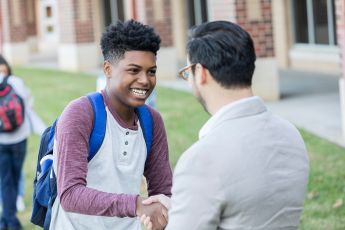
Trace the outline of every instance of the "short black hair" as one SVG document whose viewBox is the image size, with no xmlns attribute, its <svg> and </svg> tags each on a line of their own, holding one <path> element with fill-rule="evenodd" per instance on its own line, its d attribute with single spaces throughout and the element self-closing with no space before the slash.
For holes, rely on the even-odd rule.
<svg viewBox="0 0 345 230">
<path fill-rule="evenodd" d="M 225 88 L 239 88 L 250 87 L 252 83 L 252 77 L 254 72 L 256 56 L 253 41 L 249 34 L 239 26 L 228 21 L 214 21 L 204 23 L 191 29 L 188 43 L 187 44 L 187 51 L 189 59 L 191 63 L 199 63 L 209 70 L 215 81 Z M 194 72 L 195 67 L 191 68 Z"/>
<path fill-rule="evenodd" d="M 111 61 L 117 61 L 123 58 L 125 51 L 150 51 L 156 55 L 160 47 L 161 40 L 159 35 L 155 32 L 153 28 L 132 19 L 124 22 L 118 21 L 117 23 L 109 25 L 106 29 L 102 36 L 100 45 L 103 53 L 104 60 Z"/>
<path fill-rule="evenodd" d="M 9 76 L 12 75 L 12 71 L 10 66 L 4 57 L 0 54 L 0 65 L 6 65 L 6 66 L 8 70 L 8 74 Z"/>
</svg>

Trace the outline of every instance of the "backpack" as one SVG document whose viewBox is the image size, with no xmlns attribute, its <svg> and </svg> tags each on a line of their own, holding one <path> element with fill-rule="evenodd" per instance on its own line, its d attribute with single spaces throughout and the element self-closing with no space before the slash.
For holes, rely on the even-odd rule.
<svg viewBox="0 0 345 230">
<path fill-rule="evenodd" d="M 24 120 L 24 103 L 22 98 L 18 95 L 10 84 L 8 84 L 8 80 L 10 76 L 6 76 L 3 81 L 0 85 L 0 133 L 6 133 L 15 131 L 19 126 L 23 124 Z"/>
<path fill-rule="evenodd" d="M 33 224 L 41 226 L 45 229 L 49 229 L 51 218 L 51 212 L 57 193 L 57 187 L 56 176 L 53 170 L 53 149 L 55 130 L 58 120 L 57 118 L 53 124 L 53 125 L 47 128 L 42 135 L 40 145 L 38 156 L 36 174 L 34 181 L 33 198 L 33 205 L 31 219 L 30 219 Z M 105 135 L 106 127 L 106 112 L 102 94 L 97 92 L 86 95 L 92 105 L 94 116 L 94 122 L 89 141 L 89 149 L 88 162 L 92 159 L 98 151 L 102 144 Z M 147 160 L 151 151 L 153 132 L 153 120 L 152 115 L 147 105 L 143 105 L 135 109 L 138 116 L 143 133 L 147 149 Z"/>
</svg>

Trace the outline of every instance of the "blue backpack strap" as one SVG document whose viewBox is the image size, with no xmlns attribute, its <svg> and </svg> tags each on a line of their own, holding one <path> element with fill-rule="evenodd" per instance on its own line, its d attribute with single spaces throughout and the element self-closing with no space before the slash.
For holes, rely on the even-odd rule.
<svg viewBox="0 0 345 230">
<path fill-rule="evenodd" d="M 87 95 L 88 98 L 92 106 L 93 112 L 94 112 L 93 127 L 90 137 L 89 142 L 89 152 L 88 161 L 90 161 L 95 155 L 98 151 L 102 144 L 105 135 L 107 114 L 106 113 L 105 106 L 102 94 L 98 92 L 94 92 Z"/>
<path fill-rule="evenodd" d="M 57 126 L 58 117 L 54 122 L 50 129 L 49 137 L 48 142 L 48 148 L 46 149 L 51 150 L 53 147 L 55 134 L 56 124 Z"/>
<path fill-rule="evenodd" d="M 151 113 L 147 105 L 143 105 L 141 106 L 136 108 L 136 112 L 138 116 L 141 127 L 142 128 L 145 141 L 147 149 L 147 158 L 145 159 L 149 159 L 149 158 L 151 151 L 153 139 L 153 118 Z"/>
</svg>

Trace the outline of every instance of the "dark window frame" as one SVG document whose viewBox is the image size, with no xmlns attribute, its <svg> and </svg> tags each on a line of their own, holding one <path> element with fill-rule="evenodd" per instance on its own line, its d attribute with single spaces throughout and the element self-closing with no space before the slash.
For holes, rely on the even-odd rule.
<svg viewBox="0 0 345 230">
<path fill-rule="evenodd" d="M 335 0 L 324 0 L 326 4 L 326 9 L 314 7 L 318 0 L 292 0 L 293 23 L 294 41 L 297 44 L 326 45 L 335 46 L 337 45 L 336 29 L 335 6 Z M 316 10 L 326 10 L 327 20 L 327 27 L 326 25 L 327 32 L 326 34 L 320 33 L 321 28 L 316 25 L 316 23 L 319 18 L 315 18 L 318 13 Z M 300 13 L 304 13 L 299 10 L 303 10 L 305 5 L 305 15 Z M 319 34 L 319 36 L 325 35 L 325 37 L 317 37 L 317 31 Z M 301 19 L 301 17 L 305 17 L 303 19 L 307 20 L 306 22 Z M 304 28 L 308 31 L 303 31 Z M 321 13 L 325 12 L 318 12 Z"/>
</svg>

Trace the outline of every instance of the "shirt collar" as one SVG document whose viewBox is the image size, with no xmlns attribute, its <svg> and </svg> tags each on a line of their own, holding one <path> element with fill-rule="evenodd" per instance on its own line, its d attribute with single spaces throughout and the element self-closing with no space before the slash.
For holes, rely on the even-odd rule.
<svg viewBox="0 0 345 230">
<path fill-rule="evenodd" d="M 200 130 L 199 133 L 199 139 L 200 139 L 207 135 L 212 129 L 217 121 L 226 113 L 231 110 L 234 106 L 238 106 L 239 105 L 244 104 L 250 101 L 258 100 L 260 98 L 257 96 L 253 96 L 245 98 L 244 98 L 228 104 L 220 108 L 203 126 Z"/>
</svg>

